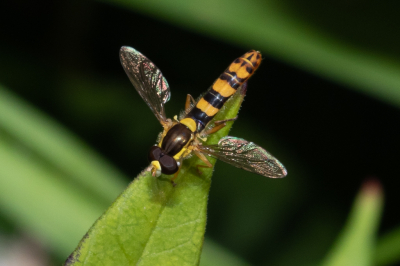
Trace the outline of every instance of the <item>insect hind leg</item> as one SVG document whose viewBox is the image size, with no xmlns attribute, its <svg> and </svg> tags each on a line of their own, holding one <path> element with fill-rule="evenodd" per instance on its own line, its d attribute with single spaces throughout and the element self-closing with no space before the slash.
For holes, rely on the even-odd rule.
<svg viewBox="0 0 400 266">
<path fill-rule="evenodd" d="M 237 119 L 237 116 L 234 118 L 223 120 L 219 120 L 214 122 L 215 127 L 209 129 L 202 132 L 202 135 L 209 135 L 214 133 L 220 130 L 226 126 L 226 122 L 233 121 Z"/>
<path fill-rule="evenodd" d="M 231 121 L 235 121 L 238 117 L 237 115 L 236 117 L 228 119 L 222 120 L 218 120 L 214 122 L 215 125 L 228 122 Z"/>
</svg>

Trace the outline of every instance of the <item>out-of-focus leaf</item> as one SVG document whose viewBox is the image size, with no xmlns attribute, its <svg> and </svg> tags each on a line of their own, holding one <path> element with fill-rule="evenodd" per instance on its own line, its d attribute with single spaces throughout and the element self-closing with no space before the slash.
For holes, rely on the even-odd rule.
<svg viewBox="0 0 400 266">
<path fill-rule="evenodd" d="M 94 153 L 64 129 L 41 113 L 20 100 L 5 89 L 0 86 L 0 200 L 1 210 L 4 215 L 13 221 L 15 225 L 33 234 L 59 255 L 66 255 L 68 250 L 72 250 L 87 229 L 124 187 L 124 179 L 120 173 Z"/>
<path fill-rule="evenodd" d="M 227 250 L 217 244 L 211 240 L 206 238 L 204 242 L 203 252 L 201 258 L 200 262 L 200 266 L 216 266 L 214 265 L 223 266 L 247 266 L 251 264 L 247 263 Z"/>
<path fill-rule="evenodd" d="M 334 36 L 328 32 L 321 31 L 319 23 L 312 25 L 296 16 L 293 10 L 289 9 L 290 1 L 234 1 L 223 0 L 189 1 L 178 0 L 160 1 L 129 1 L 125 0 L 109 1 L 103 0 L 104 2 L 117 3 L 135 10 L 139 10 L 152 16 L 160 18 L 184 27 L 234 43 L 248 46 L 252 44 L 252 48 L 262 50 L 294 64 L 305 68 L 316 73 L 347 84 L 392 104 L 400 105 L 400 75 L 400 63 L 384 51 L 374 51 L 352 43 L 347 43 L 339 36 Z M 375 34 L 372 30 L 369 34 Z"/>
<path fill-rule="evenodd" d="M 14 141 L 27 149 L 26 151 L 34 154 L 38 160 L 46 161 L 49 167 L 60 172 L 68 178 L 77 182 L 77 185 L 82 186 L 90 192 L 98 196 L 100 200 L 113 201 L 125 185 L 123 175 L 90 150 L 85 144 L 67 132 L 64 128 L 44 117 L 44 115 L 32 107 L 27 105 L 0 86 L 0 129 Z M 108 178 L 111 176 L 115 177 L 112 179 Z"/>
<path fill-rule="evenodd" d="M 383 236 L 378 242 L 375 254 L 375 261 L 376 265 L 393 265 L 397 262 L 400 261 L 400 228 L 398 228 Z"/>
<path fill-rule="evenodd" d="M 345 226 L 341 235 L 328 255 L 325 261 L 322 265 L 327 266 L 364 266 L 373 265 L 373 256 L 378 226 L 383 205 L 383 195 L 381 187 L 379 183 L 375 181 L 370 181 L 365 183 L 356 199 L 349 218 Z"/>
<path fill-rule="evenodd" d="M 212 168 L 201 169 L 202 175 L 197 172 L 196 166 L 203 163 L 195 156 L 184 162 L 176 181 L 177 186 L 173 187 L 169 180 L 170 176 L 162 176 L 156 179 L 148 171 L 140 174 L 118 198 L 108 210 L 96 222 L 79 244 L 77 248 L 68 259 L 66 265 L 169 265 L 198 265 L 202 248 L 205 230 L 208 195 L 211 182 Z M 243 94 L 237 93 L 231 100 L 226 103 L 215 119 L 220 120 L 236 117 L 243 99 Z M 207 143 L 217 143 L 221 137 L 226 136 L 233 123 L 229 121 L 229 125 L 208 138 Z M 215 160 L 211 158 L 210 162 L 214 164 Z"/>
<path fill-rule="evenodd" d="M 87 219 L 95 219 L 104 210 L 104 206 L 94 201 L 93 198 L 87 195 L 63 178 L 62 174 L 53 171 L 44 164 L 39 163 L 31 158 L 32 155 L 17 144 L 7 143 L 4 139 L 0 137 L 0 162 L 1 166 L 0 187 L 0 197 L 1 211 L 18 226 L 28 231 L 36 236 L 44 242 L 56 252 L 62 255 L 66 250 L 71 249 L 73 244 L 86 230 L 85 226 L 91 226 Z M 71 210 L 75 210 L 81 215 L 77 216 Z M 65 223 L 66 219 L 70 223 Z"/>
</svg>

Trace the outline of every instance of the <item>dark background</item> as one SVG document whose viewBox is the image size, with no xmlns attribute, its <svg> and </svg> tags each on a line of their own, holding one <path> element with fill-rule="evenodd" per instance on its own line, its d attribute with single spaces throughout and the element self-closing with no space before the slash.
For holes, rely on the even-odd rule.
<svg viewBox="0 0 400 266">
<path fill-rule="evenodd" d="M 263 63 L 249 83 L 248 91 L 237 121 L 230 134 L 256 142 L 274 154 L 288 168 L 288 176 L 283 180 L 268 180 L 258 176 L 238 171 L 221 163 L 217 164 L 210 195 L 206 238 L 212 239 L 252 264 L 282 263 L 290 253 L 293 260 L 301 258 L 306 262 L 321 260 L 344 224 L 355 195 L 365 180 L 372 178 L 381 181 L 385 192 L 385 206 L 380 232 L 386 232 L 400 224 L 398 213 L 398 153 L 400 146 L 400 113 L 397 107 L 358 92 L 351 88 L 290 65 L 263 51 L 259 47 L 239 46 L 192 32 L 133 11 L 99 2 L 85 1 L 6 1 L 1 4 L 0 28 L 0 82 L 17 95 L 64 125 L 128 176 L 133 177 L 147 165 L 146 154 L 161 128 L 129 82 L 119 62 L 118 51 L 122 45 L 132 46 L 152 60 L 161 70 L 171 86 L 172 97 L 166 108 L 169 118 L 182 110 L 187 92 L 196 97 L 207 89 L 223 70 L 236 58 L 252 48 L 263 52 Z M 12 228 L 12 221 L 5 219 L 7 224 Z M 309 252 L 304 259 L 304 250 Z"/>
</svg>

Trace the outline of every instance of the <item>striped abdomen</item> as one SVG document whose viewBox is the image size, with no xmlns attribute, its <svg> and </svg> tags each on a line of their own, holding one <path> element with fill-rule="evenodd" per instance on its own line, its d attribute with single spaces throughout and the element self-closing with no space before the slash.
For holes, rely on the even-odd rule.
<svg viewBox="0 0 400 266">
<path fill-rule="evenodd" d="M 236 91 L 244 82 L 248 80 L 258 67 L 261 61 L 261 55 L 258 51 L 252 50 L 242 56 L 236 59 L 214 83 L 212 87 L 207 92 L 198 102 L 194 108 L 187 114 L 186 118 L 190 118 L 196 121 L 197 127 L 197 131 L 203 130 L 207 124 L 217 113 L 221 109 L 223 105 Z"/>
</svg>

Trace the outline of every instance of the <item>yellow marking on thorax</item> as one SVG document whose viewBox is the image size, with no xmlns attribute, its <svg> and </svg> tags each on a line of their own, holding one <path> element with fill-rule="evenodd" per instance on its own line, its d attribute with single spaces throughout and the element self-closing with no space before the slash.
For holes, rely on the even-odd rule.
<svg viewBox="0 0 400 266">
<path fill-rule="evenodd" d="M 189 128 L 192 132 L 196 132 L 197 128 L 196 126 L 196 122 L 191 118 L 185 118 L 181 120 L 180 123 L 183 124 Z"/>
<path fill-rule="evenodd" d="M 160 147 L 162 147 L 162 143 L 167 132 L 167 131 L 164 130 L 164 131 L 161 138 L 160 142 L 158 143 L 158 147 L 162 148 Z"/>
<path fill-rule="evenodd" d="M 181 158 L 182 154 L 188 149 L 184 147 L 185 148 L 182 148 L 180 152 L 173 156 L 173 158 L 177 161 Z"/>
<path fill-rule="evenodd" d="M 197 103 L 196 107 L 200 109 L 201 111 L 205 112 L 207 116 L 214 116 L 219 110 L 219 109 L 214 107 L 203 98 L 202 97 L 198 103 Z"/>
<path fill-rule="evenodd" d="M 194 138 L 194 134 L 192 134 L 191 138 L 187 143 L 177 154 L 173 156 L 174 159 L 178 161 L 181 157 L 185 157 L 191 153 L 191 149 L 189 149 L 189 147 L 192 143 Z"/>
<path fill-rule="evenodd" d="M 164 138 L 170 129 L 180 121 L 174 122 L 169 119 L 168 119 L 170 123 L 168 123 L 166 127 L 165 125 L 164 128 L 163 132 L 161 136 L 160 143 L 159 141 L 158 145 L 161 149 L 162 146 L 162 143 L 164 139 Z"/>
<path fill-rule="evenodd" d="M 158 145 L 161 149 L 162 146 L 162 143 L 165 136 L 164 134 L 163 134 L 159 143 L 158 144 Z"/>
</svg>

